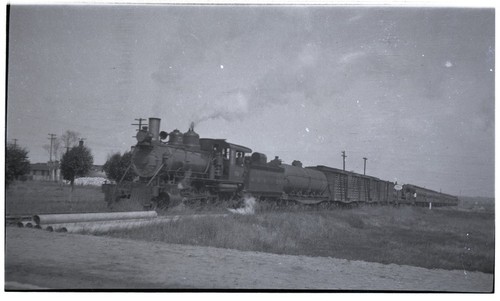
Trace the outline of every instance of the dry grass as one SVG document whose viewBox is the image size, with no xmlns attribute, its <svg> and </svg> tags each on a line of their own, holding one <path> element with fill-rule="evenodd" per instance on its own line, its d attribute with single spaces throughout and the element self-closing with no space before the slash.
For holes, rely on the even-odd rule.
<svg viewBox="0 0 500 301">
<path fill-rule="evenodd" d="M 285 254 L 332 257 L 386 263 L 404 264 L 429 268 L 458 269 L 493 273 L 494 251 L 494 213 L 461 212 L 454 210 L 429 209 L 410 207 L 362 207 L 353 209 L 341 209 L 325 212 L 314 211 L 262 212 L 250 216 L 232 215 L 227 217 L 187 219 L 159 226 L 143 228 L 125 232 L 116 231 L 108 234 L 112 236 L 133 239 L 160 241 L 172 243 L 198 245 Z"/>
<path fill-rule="evenodd" d="M 104 201 L 104 195 L 101 191 L 101 187 L 87 186 L 75 186 L 72 202 L 69 202 L 70 186 L 53 182 L 35 181 L 29 181 L 25 182 L 14 182 L 6 191 L 6 213 L 9 215 L 24 215 L 46 213 L 92 212 L 98 212 L 109 211 L 107 205 Z"/>
<path fill-rule="evenodd" d="M 50 213 L 71 213 L 96 212 L 142 211 L 143 207 L 139 204 L 130 200 L 122 200 L 121 202 L 113 204 L 112 208 L 107 207 L 101 187 L 93 186 L 83 186 L 75 185 L 75 189 L 73 193 L 72 202 L 69 202 L 70 186 L 48 181 L 32 181 L 20 182 L 13 182 L 6 191 L 6 213 L 9 215 L 24 215 Z M 225 207 L 221 204 L 213 206 L 189 208 L 182 205 L 159 212 L 159 215 L 171 214 L 184 215 L 195 214 L 201 212 L 205 213 L 210 212 L 216 213 L 225 212 Z"/>
<path fill-rule="evenodd" d="M 258 210 L 255 215 L 230 215 L 226 217 L 214 217 L 188 218 L 160 226 L 111 233 L 107 235 L 132 239 L 160 241 L 170 243 L 187 244 L 295 255 L 322 256 L 386 263 L 404 264 L 429 268 L 459 269 L 492 273 L 494 260 L 494 211 L 489 209 L 494 208 L 492 200 L 478 200 L 478 207 L 475 200 L 469 198 L 460 208 L 435 208 L 431 209 L 411 207 L 362 207 L 351 209 L 338 209 L 327 211 L 304 211 L 300 209 L 284 211 Z M 53 182 L 28 182 L 14 183 L 6 192 L 6 214 L 22 214 L 76 212 L 95 212 L 137 210 L 124 204 L 111 209 L 107 208 L 103 194 L 99 187 L 76 187 L 72 203 L 68 202 L 69 188 Z M 214 212 L 223 210 L 210 208 L 194 210 L 180 206 L 167 213 L 172 214 L 184 214 Z"/>
<path fill-rule="evenodd" d="M 458 207 L 462 209 L 480 211 L 494 211 L 495 205 L 494 199 L 482 197 L 471 197 L 461 196 L 463 197 L 459 197 L 459 202 Z"/>
</svg>

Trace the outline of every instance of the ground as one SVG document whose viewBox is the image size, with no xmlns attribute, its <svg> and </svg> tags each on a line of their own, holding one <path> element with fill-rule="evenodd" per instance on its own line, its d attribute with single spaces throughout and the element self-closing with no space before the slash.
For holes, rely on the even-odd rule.
<svg viewBox="0 0 500 301">
<path fill-rule="evenodd" d="M 462 270 L 453 270 L 429 269 L 391 264 L 388 265 L 324 257 L 315 257 L 283 255 L 195 246 L 181 245 L 62 233 L 53 233 L 34 229 L 6 227 L 5 280 L 7 290 L 41 289 L 234 289 L 337 290 L 359 290 L 482 292 L 491 292 L 493 288 L 493 275 L 479 272 L 469 272 Z"/>
</svg>

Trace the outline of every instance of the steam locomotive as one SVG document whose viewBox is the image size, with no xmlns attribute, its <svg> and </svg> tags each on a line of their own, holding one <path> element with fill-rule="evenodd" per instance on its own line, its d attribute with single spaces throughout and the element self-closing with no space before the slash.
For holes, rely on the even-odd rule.
<svg viewBox="0 0 500 301">
<path fill-rule="evenodd" d="M 250 148 L 228 142 L 224 139 L 199 138 L 192 123 L 187 132 L 182 133 L 177 129 L 169 133 L 160 130 L 160 118 L 149 118 L 149 123 L 138 131 L 136 136 L 137 144 L 133 147 L 131 163 L 127 171 L 133 170 L 138 177 L 133 181 L 120 181 L 115 184 L 104 184 L 103 189 L 108 205 L 126 198 L 140 203 L 146 209 L 168 208 L 182 203 L 201 202 L 233 202 L 239 200 L 245 194 L 249 194 L 262 201 L 314 205 L 366 203 L 406 204 L 425 206 L 454 206 L 458 204 L 457 197 L 408 184 L 402 185 L 372 177 L 325 166 L 303 167 L 301 161 L 294 161 L 290 164 L 285 164 L 277 157 L 269 161 L 264 153 L 253 152 Z"/>
</svg>

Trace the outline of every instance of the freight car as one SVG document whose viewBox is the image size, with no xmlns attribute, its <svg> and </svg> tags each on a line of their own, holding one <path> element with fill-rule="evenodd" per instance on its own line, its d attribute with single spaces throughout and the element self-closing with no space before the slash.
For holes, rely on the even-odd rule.
<svg viewBox="0 0 500 301">
<path fill-rule="evenodd" d="M 400 185 L 373 177 L 324 166 L 303 167 L 301 161 L 294 161 L 290 164 L 285 164 L 277 157 L 269 161 L 264 153 L 254 152 L 249 148 L 228 142 L 224 139 L 199 138 L 192 124 L 187 132 L 182 133 L 177 129 L 169 133 L 160 131 L 160 118 L 149 118 L 149 125 L 141 128 L 136 135 L 137 143 L 133 148 L 131 163 L 127 171 L 133 170 L 138 177 L 134 181 L 128 182 L 122 180 L 115 184 L 103 184 L 106 201 L 111 204 L 125 198 L 138 202 L 148 209 L 167 208 L 182 203 L 233 202 L 239 200 L 243 194 L 250 194 L 261 200 L 280 203 L 325 204 L 348 204 L 369 203 L 426 205 L 431 203 L 437 206 L 456 206 L 459 200 L 453 196 L 436 192 L 413 185 Z"/>
</svg>

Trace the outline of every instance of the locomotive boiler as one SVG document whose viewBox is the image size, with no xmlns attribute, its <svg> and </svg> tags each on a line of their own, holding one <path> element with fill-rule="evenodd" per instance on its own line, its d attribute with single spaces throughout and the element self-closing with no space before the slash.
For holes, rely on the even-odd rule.
<svg viewBox="0 0 500 301">
<path fill-rule="evenodd" d="M 243 160 L 246 154 L 250 154 L 252 150 L 248 148 L 227 142 L 223 139 L 215 139 L 201 138 L 194 130 L 194 123 L 185 134 L 176 129 L 170 133 L 160 131 L 161 120 L 157 118 L 149 118 L 149 125 L 141 128 L 136 135 L 137 143 L 133 148 L 130 168 L 139 177 L 133 182 L 118 181 L 117 185 L 108 185 L 105 190 L 108 202 L 112 202 L 120 199 L 127 198 L 138 202 L 147 208 L 169 207 L 181 203 L 216 201 L 226 201 L 236 197 L 243 190 L 244 174 Z"/>
<path fill-rule="evenodd" d="M 411 185 L 404 185 L 402 190 L 389 181 L 325 166 L 303 167 L 301 162 L 297 160 L 285 165 L 278 157 L 268 161 L 266 155 L 258 152 L 252 152 L 250 148 L 228 142 L 224 139 L 200 138 L 194 129 L 193 123 L 185 134 L 176 129 L 169 133 L 160 130 L 161 122 L 160 118 L 149 118 L 148 126 L 141 127 L 136 135 L 137 143 L 133 147 L 131 163 L 126 172 L 134 171 L 137 176 L 135 180 L 128 182 L 121 180 L 115 185 L 103 185 L 106 201 L 110 204 L 125 198 L 139 203 L 146 209 L 168 208 L 180 204 L 223 202 L 229 203 L 236 202 L 245 194 L 250 194 L 262 201 L 309 204 L 360 203 L 404 203 L 416 205 L 455 205 L 459 202 L 456 197 Z"/>
</svg>

